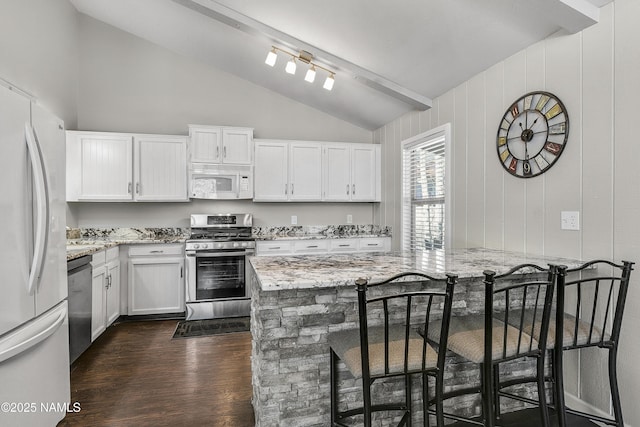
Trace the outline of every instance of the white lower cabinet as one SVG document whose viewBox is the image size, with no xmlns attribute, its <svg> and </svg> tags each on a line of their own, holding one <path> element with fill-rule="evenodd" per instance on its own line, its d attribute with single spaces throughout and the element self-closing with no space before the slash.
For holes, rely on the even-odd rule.
<svg viewBox="0 0 640 427">
<path fill-rule="evenodd" d="M 128 315 L 142 315 L 185 312 L 184 255 L 184 244 L 152 244 L 131 246 L 129 250 L 128 271 Z"/>
<path fill-rule="evenodd" d="M 92 302 L 91 325 L 91 339 L 93 341 L 105 331 L 107 327 L 113 323 L 120 315 L 120 272 L 119 249 L 117 246 L 97 253 L 92 256 Z"/>
<path fill-rule="evenodd" d="M 332 253 L 382 252 L 391 251 L 391 237 L 363 237 L 359 238 L 335 239 L 312 239 L 256 241 L 256 255 L 260 256 L 281 255 L 279 256 L 292 255 L 325 254 Z"/>
</svg>

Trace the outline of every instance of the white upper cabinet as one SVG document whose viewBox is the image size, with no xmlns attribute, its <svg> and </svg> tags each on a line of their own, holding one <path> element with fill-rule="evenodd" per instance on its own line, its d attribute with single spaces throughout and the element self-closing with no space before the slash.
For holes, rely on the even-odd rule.
<svg viewBox="0 0 640 427">
<path fill-rule="evenodd" d="M 189 135 L 191 142 L 191 162 L 200 163 L 215 163 L 252 165 L 253 160 L 253 128 L 244 128 L 198 125 L 189 125 Z"/>
<path fill-rule="evenodd" d="M 94 200 L 111 201 L 132 201 L 133 170 L 132 165 L 132 149 L 133 139 L 131 135 L 121 134 L 67 132 L 67 201 L 90 201 Z"/>
<path fill-rule="evenodd" d="M 289 145 L 287 142 L 271 141 L 256 141 L 255 146 L 254 196 L 254 201 L 288 201 L 288 171 Z"/>
<path fill-rule="evenodd" d="M 322 190 L 322 147 L 320 143 L 314 143 L 290 141 L 260 140 L 255 143 L 255 168 L 254 201 L 320 201 Z"/>
<path fill-rule="evenodd" d="M 331 143 L 300 141 L 257 140 L 255 144 L 255 190 L 254 201 L 298 201 L 367 202 L 380 201 L 381 174 L 380 167 L 380 145 L 353 143 Z"/>
<path fill-rule="evenodd" d="M 134 166 L 135 190 L 134 199 L 140 201 L 183 201 L 187 199 L 187 141 L 185 137 L 172 137 L 146 135 L 134 137 L 135 156 L 136 162 Z"/>
<path fill-rule="evenodd" d="M 381 193 L 380 146 L 369 144 L 345 143 L 343 144 L 325 144 L 323 150 L 324 161 L 323 180 L 323 201 L 356 201 L 363 202 L 380 201 Z"/>
<path fill-rule="evenodd" d="M 351 146 L 351 201 L 381 201 L 381 186 L 380 155 L 380 145 L 358 145 Z"/>
<path fill-rule="evenodd" d="M 188 201 L 187 190 L 187 137 L 176 136 L 67 131 L 67 201 Z"/>
<path fill-rule="evenodd" d="M 296 201 L 320 201 L 322 197 L 322 147 L 320 143 L 300 143 L 292 142 L 289 146 L 289 200 Z"/>
</svg>

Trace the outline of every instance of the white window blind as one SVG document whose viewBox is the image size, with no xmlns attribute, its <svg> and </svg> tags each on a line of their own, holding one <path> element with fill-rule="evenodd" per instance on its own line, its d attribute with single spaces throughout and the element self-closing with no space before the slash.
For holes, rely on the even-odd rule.
<svg viewBox="0 0 640 427">
<path fill-rule="evenodd" d="M 407 141 L 403 146 L 403 250 L 411 252 L 435 249 L 441 249 L 445 247 L 446 194 L 447 188 L 446 179 L 446 146 L 447 132 L 436 132 L 431 134 L 425 134 L 416 140 Z"/>
</svg>

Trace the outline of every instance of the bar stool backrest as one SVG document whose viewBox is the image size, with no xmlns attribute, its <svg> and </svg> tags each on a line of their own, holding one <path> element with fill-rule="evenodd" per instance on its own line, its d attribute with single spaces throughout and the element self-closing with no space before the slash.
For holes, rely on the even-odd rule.
<svg viewBox="0 0 640 427">
<path fill-rule="evenodd" d="M 446 349 L 454 287 L 458 276 L 447 274 L 446 279 L 439 279 L 420 273 L 408 272 L 397 275 L 378 283 L 369 283 L 363 279 L 356 281 L 358 296 L 360 331 L 360 344 L 363 381 L 377 378 L 421 372 L 434 369 L 433 362 L 436 354 L 426 340 L 417 334 L 418 329 L 427 330 L 436 326 L 441 330 L 439 349 Z M 437 368 L 443 370 L 446 351 L 437 351 Z M 377 360 L 370 367 L 370 355 L 378 354 Z M 384 286 L 393 283 L 394 287 Z M 399 292 L 398 284 L 402 286 Z"/>
<path fill-rule="evenodd" d="M 552 306 L 557 268 L 552 265 L 548 270 L 533 264 L 521 264 L 498 276 L 494 271 L 484 271 L 485 297 L 485 362 L 502 361 L 528 356 L 540 356 L 546 349 L 547 337 L 552 310 Z"/>
<path fill-rule="evenodd" d="M 621 265 L 605 260 L 594 260 L 577 267 L 566 270 L 566 275 L 560 275 L 558 279 L 558 292 L 556 324 L 563 326 L 556 328 L 556 339 L 563 343 L 563 349 L 573 349 L 594 346 L 611 348 L 617 346 L 621 328 L 624 309 L 633 262 L 623 261 Z"/>
</svg>

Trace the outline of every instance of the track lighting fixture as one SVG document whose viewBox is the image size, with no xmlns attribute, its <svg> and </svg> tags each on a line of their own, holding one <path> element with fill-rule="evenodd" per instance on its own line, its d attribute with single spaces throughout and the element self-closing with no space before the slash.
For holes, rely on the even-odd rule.
<svg viewBox="0 0 640 427">
<path fill-rule="evenodd" d="M 297 66 L 296 59 L 310 66 L 306 73 L 304 78 L 308 83 L 313 83 L 315 80 L 317 69 L 320 69 L 328 73 L 322 88 L 331 91 L 335 82 L 335 72 L 312 62 L 313 58 L 312 54 L 303 50 L 297 55 L 277 47 L 273 46 L 270 51 L 269 51 L 265 61 L 266 64 L 272 67 L 276 64 L 278 51 L 290 56 L 290 58 L 285 67 L 285 71 L 290 74 L 295 74 Z"/>
</svg>

